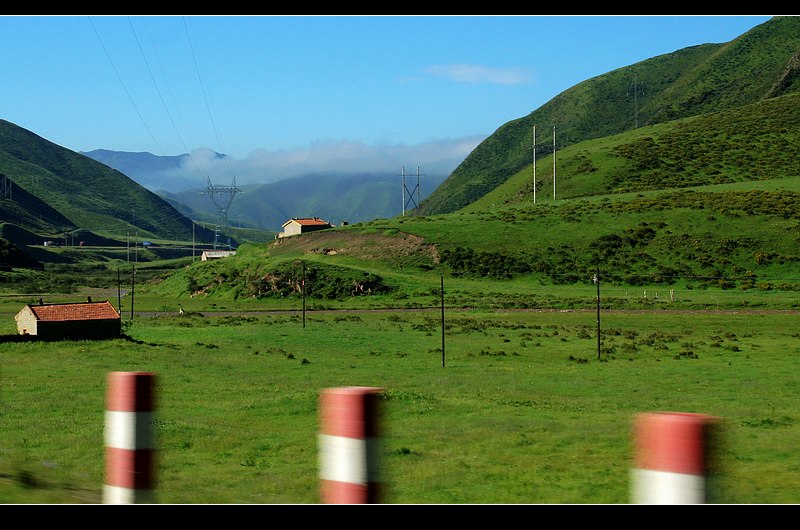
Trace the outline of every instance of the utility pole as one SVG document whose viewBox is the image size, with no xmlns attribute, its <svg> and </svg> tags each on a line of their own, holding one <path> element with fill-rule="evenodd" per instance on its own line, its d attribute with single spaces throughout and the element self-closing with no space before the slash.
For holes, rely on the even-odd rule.
<svg viewBox="0 0 800 530">
<path fill-rule="evenodd" d="M 534 205 L 536 202 L 536 127 L 534 124 L 532 135 L 532 151 L 533 173 L 533 199 Z"/>
<path fill-rule="evenodd" d="M 556 128 L 557 127 L 553 126 L 553 197 L 554 203 L 556 200 Z"/>
<path fill-rule="evenodd" d="M 135 264 L 131 269 L 131 306 L 130 317 L 132 322 L 134 316 L 134 299 L 135 277 Z"/>
<path fill-rule="evenodd" d="M 632 88 L 634 101 L 634 128 L 638 128 L 639 107 L 638 104 L 638 96 L 640 92 L 640 85 L 638 82 L 638 77 L 637 73 L 634 73 L 634 79 Z"/>
<path fill-rule="evenodd" d="M 135 207 L 133 207 L 132 213 L 134 229 L 134 259 L 135 263 L 138 263 L 138 248 L 137 244 L 138 238 L 138 228 L 136 224 Z"/>
<path fill-rule="evenodd" d="M 634 78 L 634 91 L 635 123 L 635 128 L 638 128 L 638 93 L 637 78 L 635 73 Z"/>
<path fill-rule="evenodd" d="M 441 338 L 442 360 L 442 367 L 445 367 L 445 319 L 444 296 L 444 291 L 443 274 L 441 277 L 441 290 L 440 288 L 441 296 L 441 331 L 442 335 Z"/>
<path fill-rule="evenodd" d="M 597 357 L 600 361 L 601 353 L 601 338 L 600 307 L 600 278 L 599 267 L 594 276 L 593 280 L 596 285 L 597 293 L 596 297 L 597 323 Z"/>
</svg>

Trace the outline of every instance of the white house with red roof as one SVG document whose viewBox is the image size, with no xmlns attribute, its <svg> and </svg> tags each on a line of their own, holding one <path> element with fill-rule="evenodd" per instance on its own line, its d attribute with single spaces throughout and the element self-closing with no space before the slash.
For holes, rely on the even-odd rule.
<svg viewBox="0 0 800 530">
<path fill-rule="evenodd" d="M 283 232 L 279 233 L 277 237 L 285 237 L 324 229 L 333 228 L 332 224 L 324 220 L 317 217 L 310 218 L 292 218 L 283 224 Z"/>
</svg>

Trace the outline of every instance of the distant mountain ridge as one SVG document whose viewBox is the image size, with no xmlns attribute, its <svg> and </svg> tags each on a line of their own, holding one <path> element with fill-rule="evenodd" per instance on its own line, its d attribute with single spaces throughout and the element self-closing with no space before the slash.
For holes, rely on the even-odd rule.
<svg viewBox="0 0 800 530">
<path fill-rule="evenodd" d="M 158 182 L 152 181 L 147 178 L 151 173 L 170 171 L 182 165 L 189 155 L 185 154 L 170 156 L 160 156 L 147 152 L 121 152 L 103 149 L 99 149 L 81 153 L 110 167 L 117 170 L 131 178 L 141 185 L 150 189 L 157 188 Z"/>
<path fill-rule="evenodd" d="M 368 222 L 375 219 L 395 217 L 403 214 L 404 208 L 408 214 L 437 186 L 443 181 L 446 175 L 420 177 L 418 182 L 416 176 L 406 176 L 406 190 L 399 175 L 380 173 L 359 173 L 355 174 L 312 174 L 290 178 L 273 183 L 249 187 L 232 201 L 228 213 L 229 222 L 233 225 L 249 226 L 277 232 L 282 231 L 282 224 L 292 217 L 320 217 L 334 224 Z M 172 201 L 179 210 L 185 207 L 199 219 L 213 220 L 214 205 L 205 194 L 191 191 L 174 194 L 161 193 L 165 198 Z"/>
<path fill-rule="evenodd" d="M 409 170 L 404 184 L 400 169 L 396 173 L 376 172 L 345 172 L 311 173 L 267 184 L 238 186 L 242 193 L 236 193 L 228 206 L 227 197 L 220 197 L 216 204 L 203 188 L 188 189 L 180 192 L 157 191 L 158 194 L 184 215 L 203 222 L 216 223 L 220 220 L 217 212 L 225 206 L 228 220 L 231 225 L 258 228 L 280 233 L 284 222 L 293 217 L 321 217 L 335 224 L 363 222 L 402 215 L 404 209 L 410 213 L 421 201 L 443 182 L 447 175 L 418 175 Z M 157 190 L 159 176 L 180 166 L 188 158 L 188 154 L 164 157 L 149 153 L 112 151 L 100 149 L 83 153 L 120 171 L 144 186 Z"/>
</svg>

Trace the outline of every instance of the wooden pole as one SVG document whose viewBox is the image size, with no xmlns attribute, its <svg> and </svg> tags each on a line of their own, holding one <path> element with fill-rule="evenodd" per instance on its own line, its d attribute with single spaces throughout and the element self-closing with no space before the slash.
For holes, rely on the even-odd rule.
<svg viewBox="0 0 800 530">
<path fill-rule="evenodd" d="M 444 301 L 444 297 L 443 274 L 441 280 L 441 338 L 442 360 L 442 367 L 445 367 L 445 314 Z"/>
<path fill-rule="evenodd" d="M 601 354 L 601 334 L 600 311 L 600 275 L 598 267 L 595 277 L 597 289 L 597 353 L 597 357 L 599 361 Z"/>
</svg>

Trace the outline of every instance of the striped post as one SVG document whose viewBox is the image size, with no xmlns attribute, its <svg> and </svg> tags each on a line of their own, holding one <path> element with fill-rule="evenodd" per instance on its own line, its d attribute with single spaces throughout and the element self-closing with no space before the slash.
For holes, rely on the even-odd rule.
<svg viewBox="0 0 800 530">
<path fill-rule="evenodd" d="M 103 502 L 107 504 L 144 504 L 153 503 L 156 482 L 155 475 L 155 447 L 152 431 L 152 420 L 155 407 L 155 374 L 141 372 L 110 372 L 107 378 L 108 385 L 105 418 L 105 481 L 103 491 Z"/>
<path fill-rule="evenodd" d="M 343 387 L 323 390 L 320 399 L 320 421 L 319 450 L 321 489 L 321 502 L 327 504 L 378 504 L 380 495 L 379 470 L 380 415 L 379 404 L 381 389 L 369 387 Z"/>
<path fill-rule="evenodd" d="M 639 504 L 702 504 L 708 501 L 708 474 L 712 471 L 714 436 L 717 418 L 700 414 L 667 412 L 642 414 L 637 417 L 634 423 L 634 433 L 636 444 L 635 464 L 632 473 L 632 501 Z"/>
</svg>

